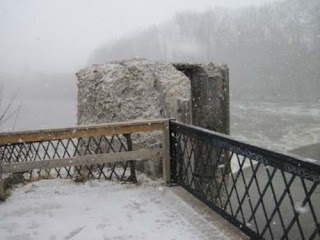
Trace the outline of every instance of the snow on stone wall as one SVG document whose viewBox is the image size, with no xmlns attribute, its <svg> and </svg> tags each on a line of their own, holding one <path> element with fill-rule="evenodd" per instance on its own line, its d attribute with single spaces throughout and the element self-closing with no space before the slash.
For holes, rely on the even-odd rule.
<svg viewBox="0 0 320 240">
<path fill-rule="evenodd" d="M 96 65 L 83 69 L 76 74 L 78 78 L 78 125 L 88 124 L 105 123 L 142 119 L 178 118 L 176 100 L 190 101 L 191 88 L 189 79 L 181 72 L 175 69 L 172 64 L 142 59 L 129 59 Z"/>
<path fill-rule="evenodd" d="M 172 118 L 222 133 L 229 134 L 229 82 L 228 67 L 216 65 L 212 63 L 168 63 L 136 58 L 93 65 L 83 69 L 76 74 L 78 78 L 78 125 L 105 123 L 129 121 L 142 119 L 146 120 L 151 119 Z M 160 134 L 145 134 L 133 134 L 134 150 L 147 146 L 152 147 L 160 144 Z M 152 174 L 161 172 L 161 165 L 157 161 L 156 164 L 147 164 L 144 171 Z"/>
<path fill-rule="evenodd" d="M 119 122 L 137 120 L 146 120 L 166 118 L 174 118 L 182 121 L 178 103 L 190 103 L 191 87 L 190 80 L 183 73 L 179 71 L 171 64 L 167 63 L 135 58 L 131 59 L 100 64 L 93 65 L 82 70 L 77 73 L 78 83 L 78 125 Z M 151 147 L 159 146 L 161 139 L 161 133 L 142 133 L 138 134 L 132 134 L 133 144 L 133 151 L 143 147 Z M 159 158 L 140 165 L 141 170 L 152 175 L 157 176 L 161 175 L 161 166 Z M 187 113 L 188 116 L 192 115 Z"/>
</svg>

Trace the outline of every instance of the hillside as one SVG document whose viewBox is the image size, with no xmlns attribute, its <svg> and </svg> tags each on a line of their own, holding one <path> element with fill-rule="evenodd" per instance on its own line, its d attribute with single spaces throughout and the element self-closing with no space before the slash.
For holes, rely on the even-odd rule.
<svg viewBox="0 0 320 240">
<path fill-rule="evenodd" d="M 259 7 L 250 7 L 239 9 L 231 9 L 217 8 L 202 12 L 182 12 L 169 21 L 161 25 L 146 29 L 118 40 L 111 44 L 107 44 L 96 49 L 88 63 L 98 63 L 116 59 L 122 59 L 136 56 L 169 61 L 211 61 L 219 63 L 227 63 L 230 68 L 232 97 L 239 99 L 256 99 L 272 101 L 320 101 L 320 95 L 320 0 L 288 0 L 281 2 L 277 2 Z"/>
</svg>

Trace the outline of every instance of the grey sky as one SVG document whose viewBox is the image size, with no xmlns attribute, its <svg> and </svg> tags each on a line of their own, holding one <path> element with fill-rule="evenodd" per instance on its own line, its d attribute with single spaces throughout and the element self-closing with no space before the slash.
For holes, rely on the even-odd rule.
<svg viewBox="0 0 320 240">
<path fill-rule="evenodd" d="M 56 72 L 75 72 L 86 63 L 89 56 L 96 47 L 108 41 L 119 38 L 125 34 L 148 26 L 166 21 L 176 12 L 187 10 L 201 10 L 218 5 L 228 7 L 239 7 L 253 4 L 257 5 L 277 0 L 0 0 L 0 74 L 10 73 L 40 71 L 49 73 Z"/>
</svg>

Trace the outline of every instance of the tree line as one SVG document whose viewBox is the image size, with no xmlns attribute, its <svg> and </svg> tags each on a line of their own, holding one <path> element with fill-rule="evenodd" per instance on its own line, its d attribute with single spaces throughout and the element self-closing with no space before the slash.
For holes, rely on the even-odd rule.
<svg viewBox="0 0 320 240">
<path fill-rule="evenodd" d="M 320 101 L 320 0 L 287 0 L 267 4 L 262 6 L 250 7 L 238 9 L 216 8 L 201 12 L 184 12 L 177 14 L 170 20 L 163 24 L 145 29 L 111 43 L 106 44 L 96 49 L 90 58 L 89 63 L 99 63 L 112 60 L 134 57 L 144 57 L 157 60 L 174 61 L 212 61 L 216 63 L 228 63 L 230 71 L 231 94 L 233 98 L 244 99 L 254 99 L 282 101 Z"/>
</svg>

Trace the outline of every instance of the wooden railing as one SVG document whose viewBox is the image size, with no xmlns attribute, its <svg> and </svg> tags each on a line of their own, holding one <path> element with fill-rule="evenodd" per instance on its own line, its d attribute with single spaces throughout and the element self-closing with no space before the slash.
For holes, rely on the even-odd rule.
<svg viewBox="0 0 320 240">
<path fill-rule="evenodd" d="M 157 158 L 162 157 L 163 177 L 166 182 L 170 182 L 169 123 L 168 119 L 157 120 L 126 122 L 95 125 L 59 129 L 5 133 L 0 133 L 0 198 L 4 197 L 3 174 L 12 173 L 24 173 L 28 172 L 32 175 L 35 172 L 41 175 L 41 171 L 50 175 L 52 168 L 57 177 L 62 177 L 62 169 L 67 177 L 72 177 L 70 171 L 76 171 L 81 172 L 81 168 L 85 168 L 88 172 L 88 176 L 94 176 L 93 166 L 98 166 L 99 177 L 103 176 L 108 179 L 105 170 L 106 164 L 109 164 L 110 179 L 114 175 L 123 180 L 127 167 L 132 169 L 134 165 L 133 162 Z M 150 132 L 161 131 L 162 144 L 156 148 L 144 148 L 133 151 L 133 142 L 131 138 L 132 133 Z M 124 173 L 119 177 L 115 171 L 116 165 L 119 161 L 124 169 Z M 115 150 L 115 145 L 120 148 Z"/>
</svg>

